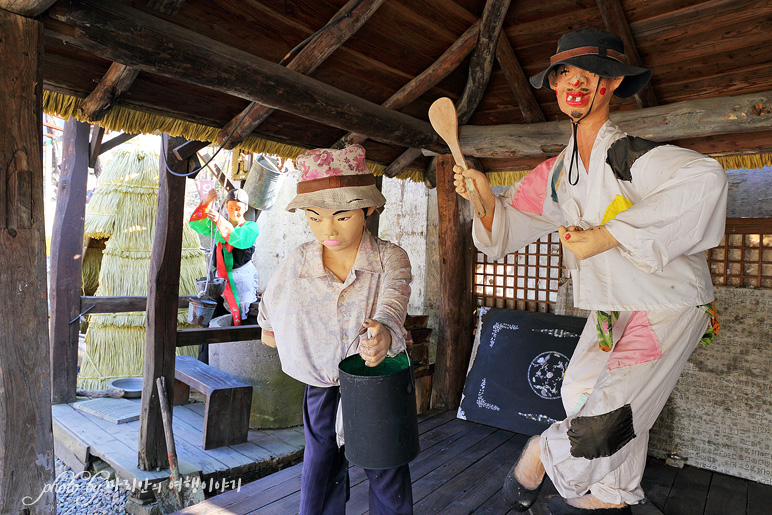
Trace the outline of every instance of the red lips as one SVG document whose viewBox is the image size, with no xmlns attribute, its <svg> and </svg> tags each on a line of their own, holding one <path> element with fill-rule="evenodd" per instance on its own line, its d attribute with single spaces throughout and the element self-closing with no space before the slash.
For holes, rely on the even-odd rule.
<svg viewBox="0 0 772 515">
<path fill-rule="evenodd" d="M 588 102 L 589 98 L 588 96 L 589 92 L 577 91 L 566 91 L 566 103 L 571 106 L 582 106 Z"/>
</svg>

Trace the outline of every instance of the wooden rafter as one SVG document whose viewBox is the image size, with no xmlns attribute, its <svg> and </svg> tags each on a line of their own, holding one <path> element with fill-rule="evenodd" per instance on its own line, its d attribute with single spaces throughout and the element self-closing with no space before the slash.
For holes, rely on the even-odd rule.
<svg viewBox="0 0 772 515">
<path fill-rule="evenodd" d="M 629 25 L 620 2 L 620 0 L 597 0 L 597 4 L 607 30 L 616 34 L 622 38 L 625 48 L 625 54 L 630 65 L 642 67 L 642 61 L 638 52 L 637 47 L 630 30 Z M 635 96 L 638 106 L 642 108 L 657 106 L 659 104 L 650 82 Z"/>
<path fill-rule="evenodd" d="M 117 63 L 113 63 L 110 67 L 99 83 L 89 96 L 82 102 L 78 109 L 81 120 L 94 123 L 103 118 L 121 95 L 127 91 L 139 73 L 138 69 L 133 68 Z"/>
<path fill-rule="evenodd" d="M 662 106 L 611 113 L 610 119 L 625 132 L 655 141 L 669 141 L 688 138 L 706 137 L 722 134 L 750 133 L 772 129 L 772 91 L 731 97 L 722 97 L 682 102 Z M 549 157 L 558 153 L 564 147 L 570 136 L 570 123 L 562 121 L 533 124 L 513 124 L 490 126 L 465 126 L 460 128 L 460 143 L 464 154 L 480 157 Z"/>
<path fill-rule="evenodd" d="M 334 127 L 364 134 L 373 139 L 403 146 L 424 148 L 439 152 L 445 151 L 446 147 L 427 122 L 382 107 L 271 62 L 210 39 L 122 4 L 97 2 L 92 0 L 62 0 L 49 11 L 52 18 L 78 28 L 75 35 L 55 35 L 67 42 L 101 57 L 156 74 L 180 80 L 250 100 Z"/>
<path fill-rule="evenodd" d="M 526 123 L 535 123 L 547 121 L 535 97 L 534 92 L 504 32 L 499 38 L 496 53 L 497 60 L 513 93 Z"/>
<path fill-rule="evenodd" d="M 5 10 L 22 16 L 33 17 L 39 16 L 41 14 L 52 5 L 53 5 L 56 0 L 0 0 L 0 10 Z"/>
<path fill-rule="evenodd" d="M 317 69 L 327 58 L 365 23 L 385 0 L 351 0 L 333 16 L 331 21 L 343 16 L 351 9 L 355 7 L 348 17 L 343 19 L 320 34 L 313 40 L 307 44 L 287 66 L 290 70 L 307 75 Z M 225 148 L 230 150 L 236 146 L 273 112 L 273 108 L 253 102 L 248 107 L 227 123 L 218 135 L 217 140 L 218 144 L 222 144 L 230 136 Z"/>
<path fill-rule="evenodd" d="M 178 12 L 181 6 L 186 0 L 149 0 L 147 5 L 152 8 L 164 13 L 175 14 Z"/>
<path fill-rule="evenodd" d="M 478 20 L 467 29 L 434 63 L 396 92 L 381 105 L 391 109 L 399 109 L 409 104 L 428 91 L 451 73 L 474 48 L 477 42 L 480 28 L 480 21 Z M 354 133 L 349 133 L 340 139 L 333 147 L 340 148 L 350 144 L 360 144 L 367 140 L 366 136 Z"/>
<path fill-rule="evenodd" d="M 510 0 L 487 0 L 481 19 L 481 25 L 477 43 L 470 62 L 467 84 L 460 98 L 456 103 L 459 125 L 466 123 L 472 115 L 483 95 L 488 83 L 493 66 L 503 21 L 510 4 Z M 408 149 L 386 168 L 384 174 L 390 177 L 394 177 L 421 155 L 421 149 L 413 147 Z"/>
</svg>

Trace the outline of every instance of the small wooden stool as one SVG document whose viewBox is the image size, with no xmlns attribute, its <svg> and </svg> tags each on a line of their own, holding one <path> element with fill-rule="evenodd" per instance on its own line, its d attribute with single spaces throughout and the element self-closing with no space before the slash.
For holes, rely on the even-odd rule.
<svg viewBox="0 0 772 515">
<path fill-rule="evenodd" d="M 175 370 L 175 399 L 187 398 L 191 387 L 206 396 L 202 448 L 206 450 L 246 442 L 248 435 L 253 387 L 237 380 L 228 374 L 214 368 L 190 356 L 177 356 Z M 177 390 L 183 388 L 178 394 Z"/>
</svg>

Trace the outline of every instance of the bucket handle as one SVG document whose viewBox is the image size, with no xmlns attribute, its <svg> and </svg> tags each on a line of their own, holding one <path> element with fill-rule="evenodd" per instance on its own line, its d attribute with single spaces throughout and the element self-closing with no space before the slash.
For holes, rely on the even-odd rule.
<svg viewBox="0 0 772 515">
<path fill-rule="evenodd" d="M 410 378 L 410 385 L 408 389 L 408 393 L 412 393 L 415 389 L 415 380 L 414 375 L 412 369 L 412 363 L 409 354 L 407 350 L 407 345 L 405 345 L 404 351 L 406 355 L 407 359 Z M 357 334 L 347 347 L 346 352 L 344 358 L 347 357 L 352 346 L 356 343 L 358 348 L 358 343 L 360 338 L 363 334 L 367 333 L 369 338 L 371 337 L 370 328 L 363 327 Z"/>
</svg>

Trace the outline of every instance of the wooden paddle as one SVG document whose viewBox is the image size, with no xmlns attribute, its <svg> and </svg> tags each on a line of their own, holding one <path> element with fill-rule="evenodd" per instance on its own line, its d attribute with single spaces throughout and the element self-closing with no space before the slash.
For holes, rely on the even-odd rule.
<svg viewBox="0 0 772 515">
<path fill-rule="evenodd" d="M 430 122 L 434 129 L 449 147 L 457 165 L 462 167 L 466 170 L 467 166 L 463 155 L 461 151 L 458 136 L 458 122 L 456 109 L 451 99 L 447 97 L 441 97 L 434 102 L 430 107 L 428 113 Z M 485 217 L 486 211 L 478 192 L 471 178 L 465 178 L 465 186 L 476 215 L 480 218 Z"/>
</svg>

